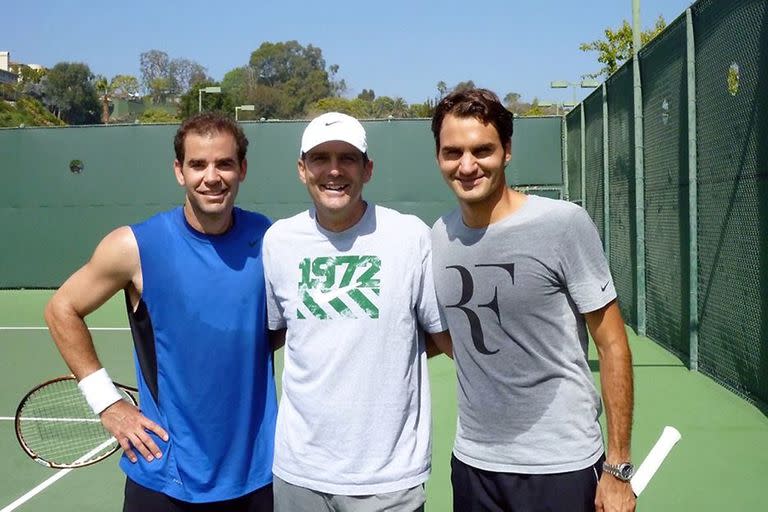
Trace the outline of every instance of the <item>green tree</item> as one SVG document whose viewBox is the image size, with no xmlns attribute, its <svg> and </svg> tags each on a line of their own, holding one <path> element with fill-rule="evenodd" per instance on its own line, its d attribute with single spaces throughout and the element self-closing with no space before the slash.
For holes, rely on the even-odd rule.
<svg viewBox="0 0 768 512">
<path fill-rule="evenodd" d="M 372 108 L 371 113 L 373 118 L 385 118 L 391 115 L 394 117 L 393 112 L 395 108 L 395 100 L 388 96 L 378 96 L 372 103 Z"/>
<path fill-rule="evenodd" d="M 98 122 L 100 109 L 98 94 L 93 82 L 94 77 L 87 65 L 82 63 L 59 62 L 46 74 L 42 89 L 50 110 L 59 118 L 70 124 L 92 124 Z"/>
<path fill-rule="evenodd" d="M 476 87 L 473 81 L 471 80 L 466 80 L 468 81 L 464 81 L 460 82 L 453 87 L 452 92 L 458 92 L 473 89 Z"/>
<path fill-rule="evenodd" d="M 513 113 L 520 116 L 525 115 L 529 112 L 532 107 L 532 104 L 525 102 L 521 100 L 521 94 L 514 92 L 508 92 L 504 97 L 503 102 L 506 108 Z"/>
<path fill-rule="evenodd" d="M 145 124 L 158 123 L 172 123 L 177 122 L 180 120 L 171 113 L 161 108 L 154 107 L 146 110 L 138 117 L 138 121 Z"/>
<path fill-rule="evenodd" d="M 19 81 L 23 84 L 35 84 L 40 83 L 42 77 L 46 74 L 46 70 L 44 68 L 40 69 L 36 69 L 24 64 L 12 64 L 9 70 L 15 73 L 19 76 Z"/>
<path fill-rule="evenodd" d="M 221 83 L 222 91 L 231 97 L 233 101 L 239 105 L 244 104 L 254 104 L 256 93 L 258 87 L 254 69 L 248 66 L 243 66 L 231 70 L 224 75 Z"/>
<path fill-rule="evenodd" d="M 197 113 L 200 105 L 200 96 L 199 92 L 201 88 L 221 85 L 213 81 L 202 81 L 193 85 L 192 88 L 180 97 L 178 108 L 178 117 L 182 119 L 186 119 Z M 202 93 L 202 99 L 203 111 L 217 111 L 234 117 L 234 107 L 240 104 L 233 101 L 222 87 L 222 94 L 210 94 Z"/>
<path fill-rule="evenodd" d="M 538 98 L 534 98 L 527 111 L 522 115 L 527 116 L 542 116 L 548 113 L 545 108 L 540 105 Z"/>
<path fill-rule="evenodd" d="M 170 96 L 177 97 L 189 91 L 192 86 L 200 82 L 213 80 L 207 74 L 206 68 L 194 61 L 183 58 L 170 59 L 168 53 L 154 49 L 140 54 L 140 69 L 144 88 L 151 95 L 153 102 L 158 103 L 164 102 Z"/>
<path fill-rule="evenodd" d="M 46 69 L 34 69 L 25 64 L 11 63 L 8 70 L 18 75 L 18 81 L 8 84 L 0 84 L 0 100 L 4 99 L 12 101 L 18 101 L 22 96 L 29 95 L 41 100 L 42 92 L 41 82 L 46 73 Z"/>
<path fill-rule="evenodd" d="M 510 105 L 511 106 L 515 104 L 520 100 L 521 96 L 519 93 L 513 92 L 508 92 L 504 97 L 503 102 L 507 109 L 510 109 Z"/>
<path fill-rule="evenodd" d="M 205 67 L 196 62 L 183 58 L 177 58 L 170 61 L 168 65 L 169 90 L 172 95 L 180 95 L 186 92 L 197 83 L 211 80 L 207 75 L 207 71 Z"/>
<path fill-rule="evenodd" d="M 264 42 L 251 54 L 249 65 L 255 70 L 258 86 L 264 85 L 280 92 L 279 117 L 288 118 L 304 116 L 309 106 L 320 99 L 337 95 L 341 89 L 346 88 L 345 84 L 333 83 L 332 78 L 338 71 L 338 66 L 332 66 L 329 73 L 320 48 L 311 45 L 303 46 L 296 41 L 274 43 Z"/>
<path fill-rule="evenodd" d="M 407 118 L 409 111 L 409 107 L 406 101 L 401 97 L 395 97 L 393 102 L 392 109 L 390 113 L 393 117 L 400 118 Z"/>
<path fill-rule="evenodd" d="M 109 109 L 111 92 L 111 84 L 104 75 L 97 75 L 95 78 L 94 85 L 97 91 L 102 107 L 101 122 L 105 124 L 109 122 L 110 113 Z"/>
<path fill-rule="evenodd" d="M 235 106 L 244 105 L 254 105 L 255 109 L 252 115 L 257 118 L 273 119 L 286 117 L 284 110 L 284 93 L 278 88 L 258 82 L 256 71 L 252 66 L 243 66 L 232 70 L 226 73 L 221 83 L 222 91 L 226 97 L 225 105 L 233 111 Z"/>
<path fill-rule="evenodd" d="M 604 30 L 604 39 L 600 39 L 587 43 L 582 43 L 578 49 L 587 52 L 597 52 L 598 56 L 597 61 L 603 65 L 599 72 L 585 75 L 590 78 L 608 77 L 617 70 L 627 60 L 633 56 L 633 32 L 632 27 L 628 21 L 624 20 L 619 28 L 615 30 L 609 27 Z M 659 16 L 653 27 L 641 32 L 641 45 L 644 45 L 665 29 L 666 23 L 663 16 Z"/>
<path fill-rule="evenodd" d="M 340 112 L 350 115 L 359 119 L 371 118 L 371 102 L 360 98 L 349 99 L 338 97 L 327 97 L 319 100 L 310 105 L 308 109 L 308 113 L 310 117 L 314 117 L 320 114 L 333 111 Z"/>
<path fill-rule="evenodd" d="M 140 87 L 137 78 L 131 75 L 117 75 L 112 78 L 110 86 L 114 97 L 122 99 L 128 99 L 137 97 L 139 92 Z"/>
<path fill-rule="evenodd" d="M 329 66 L 329 78 L 331 91 L 331 95 L 335 97 L 340 97 L 347 92 L 347 85 L 345 79 L 337 79 L 339 69 L 339 65 L 335 64 Z"/>
<path fill-rule="evenodd" d="M 358 94 L 357 98 L 366 101 L 373 101 L 376 97 L 375 93 L 373 89 L 367 90 L 369 89 L 363 89 L 361 93 Z"/>
<path fill-rule="evenodd" d="M 409 112 L 408 117 L 415 118 L 431 118 L 434 112 L 435 105 L 434 101 L 429 99 L 424 102 L 416 104 L 411 104 L 409 107 Z"/>
<path fill-rule="evenodd" d="M 446 82 L 442 81 L 442 80 L 437 83 L 437 87 L 439 99 L 441 99 L 446 95 L 448 91 L 448 87 L 446 83 Z"/>
<path fill-rule="evenodd" d="M 168 53 L 158 50 L 153 49 L 140 54 L 140 68 L 142 84 L 147 92 L 152 98 L 153 102 L 158 103 L 164 100 L 170 89 L 171 85 L 169 78 L 169 71 L 170 61 Z"/>
</svg>

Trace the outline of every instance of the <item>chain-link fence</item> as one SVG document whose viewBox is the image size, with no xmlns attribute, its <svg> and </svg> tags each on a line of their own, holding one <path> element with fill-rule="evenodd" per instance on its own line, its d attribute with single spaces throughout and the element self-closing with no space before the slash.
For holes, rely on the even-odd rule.
<svg viewBox="0 0 768 512">
<path fill-rule="evenodd" d="M 625 320 L 636 329 L 730 389 L 765 408 L 768 403 L 768 91 L 768 3 L 764 0 L 700 0 L 640 51 L 643 132 L 636 138 L 634 127 L 633 70 L 629 61 L 566 118 L 569 195 L 585 206 L 603 235 Z M 636 168 L 635 148 L 643 148 L 642 168 Z M 636 183 L 643 183 L 643 204 L 637 204 Z M 645 257 L 645 269 L 637 265 L 637 250 Z M 608 173 L 608 190 L 601 190 L 604 173 Z M 607 103 L 607 123 L 603 122 L 602 102 Z M 580 169 L 581 151 L 585 151 L 585 169 Z"/>
</svg>

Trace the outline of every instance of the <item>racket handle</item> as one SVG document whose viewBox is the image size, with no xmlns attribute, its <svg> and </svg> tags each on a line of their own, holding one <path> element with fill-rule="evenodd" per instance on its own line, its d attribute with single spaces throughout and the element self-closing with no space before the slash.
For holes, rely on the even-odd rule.
<svg viewBox="0 0 768 512">
<path fill-rule="evenodd" d="M 661 435 L 649 453 L 640 465 L 631 480 L 631 486 L 635 495 L 639 496 L 656 472 L 671 450 L 681 438 L 680 432 L 675 428 L 670 426 L 666 426 Z"/>
</svg>

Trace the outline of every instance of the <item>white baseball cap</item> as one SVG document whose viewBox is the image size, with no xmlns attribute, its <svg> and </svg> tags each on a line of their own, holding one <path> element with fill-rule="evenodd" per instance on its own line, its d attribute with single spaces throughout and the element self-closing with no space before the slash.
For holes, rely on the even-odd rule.
<svg viewBox="0 0 768 512">
<path fill-rule="evenodd" d="M 323 143 L 330 141 L 342 141 L 350 144 L 359 150 L 363 153 L 367 153 L 367 143 L 365 130 L 360 122 L 355 118 L 345 114 L 336 112 L 330 112 L 321 115 L 311 121 L 304 131 L 301 141 L 301 154 L 306 153 L 315 147 Z"/>
</svg>

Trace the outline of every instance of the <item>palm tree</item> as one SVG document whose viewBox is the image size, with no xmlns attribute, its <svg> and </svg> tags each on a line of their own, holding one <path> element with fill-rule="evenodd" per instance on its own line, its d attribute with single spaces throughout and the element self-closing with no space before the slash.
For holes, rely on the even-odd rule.
<svg viewBox="0 0 768 512">
<path fill-rule="evenodd" d="M 437 87 L 439 95 L 438 99 L 442 99 L 446 94 L 448 90 L 448 85 L 442 80 L 437 83 Z"/>
<path fill-rule="evenodd" d="M 403 118 L 408 117 L 408 105 L 406 101 L 401 97 L 396 97 L 393 101 L 392 106 L 391 115 L 396 118 Z"/>
<path fill-rule="evenodd" d="M 105 76 L 101 75 L 97 75 L 94 85 L 98 92 L 102 105 L 102 114 L 101 119 L 104 124 L 108 124 L 110 115 L 109 110 L 109 106 L 111 90 L 112 89 L 109 82 Z"/>
</svg>

